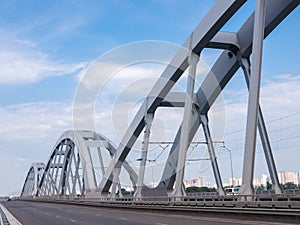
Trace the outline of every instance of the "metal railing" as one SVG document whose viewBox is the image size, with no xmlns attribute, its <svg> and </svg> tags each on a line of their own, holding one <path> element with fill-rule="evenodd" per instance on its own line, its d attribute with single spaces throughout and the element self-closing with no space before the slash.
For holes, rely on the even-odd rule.
<svg viewBox="0 0 300 225">
<path fill-rule="evenodd" d="M 21 198 L 23 200 L 53 202 L 77 204 L 93 205 L 98 206 L 121 207 L 161 207 L 172 208 L 185 207 L 186 209 L 193 208 L 229 208 L 242 209 L 249 208 L 280 209 L 295 209 L 299 210 L 299 216 L 300 214 L 300 194 L 297 192 L 282 194 L 272 194 L 261 192 L 263 193 L 252 195 L 228 195 L 222 196 L 213 194 L 207 195 L 191 195 L 183 197 L 170 197 L 166 196 L 146 197 L 139 198 L 128 196 L 115 198 L 105 197 L 90 198 L 80 197 L 51 197 Z"/>
<path fill-rule="evenodd" d="M 10 225 L 10 224 L 6 216 L 1 207 L 0 208 L 0 225 Z"/>
</svg>

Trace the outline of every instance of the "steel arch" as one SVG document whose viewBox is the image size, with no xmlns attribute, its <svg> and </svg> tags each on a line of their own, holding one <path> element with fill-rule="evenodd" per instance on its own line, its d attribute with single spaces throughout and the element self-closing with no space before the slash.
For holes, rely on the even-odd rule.
<svg viewBox="0 0 300 225">
<path fill-rule="evenodd" d="M 191 141 L 202 122 L 199 119 L 199 115 L 207 113 L 214 102 L 239 68 L 241 67 L 240 58 L 249 58 L 251 51 L 254 13 L 253 13 L 236 33 L 239 48 L 235 48 L 234 54 L 230 58 L 228 55 L 231 51 L 225 49 L 212 67 L 211 72 L 206 77 L 196 93 L 198 106 L 198 115 L 193 113 L 192 124 L 189 136 Z M 267 14 L 265 28 L 265 38 L 299 5 L 300 1 L 291 0 L 287 1 L 273 0 L 275 1 L 267 1 Z M 171 190 L 175 181 L 176 169 L 176 162 L 178 158 L 178 153 L 179 147 L 178 145 L 180 137 L 180 128 L 177 133 L 176 137 L 168 158 L 166 165 L 171 165 L 168 167 L 166 166 L 160 183 L 157 189 Z M 277 173 L 269 171 L 271 175 Z M 272 158 L 265 157 L 269 160 L 272 160 Z"/>
<path fill-rule="evenodd" d="M 223 49 L 223 51 L 204 80 L 197 92 L 192 95 L 193 106 L 197 112 L 191 115 L 191 125 L 183 137 L 180 126 L 171 149 L 164 169 L 162 178 L 157 188 L 151 189 L 148 193 L 165 195 L 174 189 L 175 178 L 179 170 L 178 166 L 180 147 L 180 142 L 184 137 L 189 144 L 200 126 L 206 129 L 207 142 L 211 141 L 208 127 L 207 114 L 210 108 L 239 68 L 243 69 L 247 81 L 250 75 L 250 62 L 249 58 L 252 53 L 253 13 L 236 33 L 228 33 L 220 32 L 221 28 L 247 0 L 236 1 L 232 0 L 227 1 L 219 0 L 203 19 L 192 33 L 161 76 L 161 80 L 156 83 L 133 120 L 117 148 L 109 140 L 103 136 L 91 131 L 67 131 L 58 140 L 51 154 L 40 182 L 35 182 L 36 171 L 32 166 L 28 173 L 22 192 L 22 196 L 74 196 L 78 195 L 89 197 L 107 195 L 111 189 L 112 197 L 118 184 L 121 165 L 127 170 L 134 186 L 137 182 L 137 175 L 127 162 L 126 158 L 139 135 L 146 128 L 144 140 L 149 140 L 151 123 L 147 117 L 153 117 L 157 107 L 174 106 L 169 100 L 175 96 L 169 91 L 190 65 L 189 58 L 194 54 L 199 55 L 204 48 L 214 48 Z M 299 5 L 300 0 L 268 0 L 264 30 L 265 38 Z M 109 151 L 112 158 L 108 168 L 102 170 L 103 178 L 99 184 L 96 180 L 93 160 L 89 148 L 104 148 Z M 267 163 L 273 183 L 277 184 L 278 180 L 274 160 L 269 146 L 267 134 L 261 109 L 258 126 L 263 144 Z M 210 149 L 215 178 L 219 187 L 219 193 L 222 193 L 222 186 L 214 150 Z M 175 107 L 184 107 L 187 102 L 177 101 Z"/>
<path fill-rule="evenodd" d="M 189 48 L 193 53 L 198 54 L 205 48 L 222 48 L 230 50 L 224 50 L 212 68 L 212 72 L 207 75 L 203 83 L 196 94 L 197 98 L 198 114 L 193 114 L 192 123 L 189 133 L 189 141 L 191 140 L 203 121 L 199 120 L 199 115 L 206 115 L 211 106 L 235 73 L 241 66 L 240 58 L 249 58 L 251 52 L 254 14 L 253 13 L 236 34 L 228 35 L 224 38 L 218 31 L 235 13 L 246 1 L 224 1 L 220 0 L 215 5 L 208 13 L 192 33 L 183 46 Z M 126 158 L 136 140 L 146 125 L 145 120 L 145 112 L 154 114 L 156 109 L 160 106 L 163 100 L 167 95 L 174 84 L 181 76 L 188 66 L 187 59 L 189 55 L 180 55 L 180 50 L 174 58 L 178 66 L 174 70 L 174 62 L 172 68 L 167 67 L 161 76 L 169 82 L 164 82 L 160 80 L 155 85 L 146 99 L 152 99 L 148 102 L 145 101 L 136 115 L 117 149 L 117 151 L 99 187 L 99 192 L 104 194 L 107 193 L 112 183 L 115 169 L 121 166 L 123 162 Z M 299 0 L 289 0 L 285 1 L 277 0 L 267 1 L 267 10 L 265 26 L 265 37 L 273 31 L 279 24 L 283 20 L 299 5 Z M 162 179 L 157 189 L 153 193 L 158 191 L 158 189 L 166 191 L 172 190 L 175 180 L 178 160 L 178 156 L 180 137 L 180 129 L 177 134 L 163 174 Z M 270 172 L 275 176 L 275 167 L 271 165 L 273 160 L 270 152 L 266 152 L 266 157 Z M 227 42 L 229 38 L 230 43 Z"/>
<path fill-rule="evenodd" d="M 27 174 L 20 196 L 23 197 L 32 197 L 36 196 L 39 184 L 44 171 L 45 165 L 44 163 L 33 163 L 30 168 Z"/>
<path fill-rule="evenodd" d="M 106 149 L 112 157 L 115 152 L 115 148 L 111 141 L 104 136 L 91 131 L 74 131 L 70 130 L 65 132 L 64 132 L 58 140 L 50 156 L 39 185 L 37 196 L 41 197 L 46 196 L 70 197 L 83 196 L 90 197 L 94 196 L 97 185 L 95 174 L 96 169 L 91 158 L 91 148 L 96 148 L 99 154 L 101 154 L 101 149 Z M 123 166 L 129 174 L 129 175 L 134 187 L 136 183 L 137 175 L 126 161 Z M 105 171 L 103 167 L 103 174 Z"/>
</svg>

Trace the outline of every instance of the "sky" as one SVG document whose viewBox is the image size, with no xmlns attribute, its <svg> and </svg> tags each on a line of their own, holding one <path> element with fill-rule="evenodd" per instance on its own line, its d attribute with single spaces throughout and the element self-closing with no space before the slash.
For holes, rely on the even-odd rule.
<svg viewBox="0 0 300 225">
<path fill-rule="evenodd" d="M 90 0 L 84 1 L 73 0 L 59 1 L 15 1 L 3 1 L 0 6 L 0 176 L 1 180 L 0 195 L 7 195 L 20 192 L 27 172 L 32 162 L 42 162 L 46 163 L 56 141 L 65 130 L 73 129 L 73 101 L 81 81 L 94 63 L 110 52 L 118 51 L 133 43 L 143 43 L 150 40 L 163 45 L 169 49 L 167 56 L 155 62 L 147 62 L 122 68 L 105 86 L 95 105 L 97 131 L 104 134 L 117 144 L 126 126 L 116 126 L 115 121 L 125 119 L 130 122 L 152 84 L 162 71 L 175 49 L 184 42 L 205 14 L 215 4 L 213 0 L 196 0 L 179 1 L 169 0 L 123 1 L 119 0 L 101 1 Z M 299 162 L 300 104 L 300 75 L 299 71 L 300 33 L 299 27 L 300 15 L 298 7 L 264 40 L 262 76 L 261 102 L 268 128 L 278 170 L 296 171 L 300 170 Z M 232 152 L 235 177 L 241 177 L 247 106 L 247 92 L 242 72 L 238 71 L 218 100 L 215 109 L 211 114 L 212 122 L 218 123 L 218 105 L 222 108 L 224 135 L 217 134 L 218 124 L 212 131 L 214 137 L 222 139 Z M 162 141 L 169 141 L 182 115 L 182 109 L 168 111 L 158 110 L 153 133 L 154 137 Z M 236 31 L 252 12 L 254 8 L 254 1 L 248 1 L 232 19 L 223 27 L 221 31 Z M 186 179 L 204 175 L 208 181 L 213 181 L 210 164 L 205 161 L 187 163 Z M 215 145 L 224 182 L 230 177 L 229 160 L 228 152 Z M 221 51 L 215 50 L 204 50 L 201 58 L 205 63 L 197 68 L 204 73 L 211 66 Z M 258 139 L 255 176 L 259 178 L 263 173 L 268 174 L 260 144 Z M 206 157 L 206 146 L 199 145 L 189 151 L 188 157 L 195 158 Z M 161 173 L 161 167 L 152 164 L 147 171 L 149 184 L 159 177 L 153 178 L 153 167 L 156 168 L 155 174 Z M 154 146 L 148 157 L 156 157 L 160 151 L 159 146 Z M 129 105 L 122 105 L 122 92 L 132 100 Z M 184 79 L 178 86 L 178 90 L 184 90 Z M 200 131 L 197 137 L 198 142 L 203 136 Z M 155 135 L 155 130 L 164 131 L 163 137 L 159 132 Z M 203 77 L 199 71 L 199 84 Z M 166 157 L 167 152 L 160 157 Z"/>
</svg>

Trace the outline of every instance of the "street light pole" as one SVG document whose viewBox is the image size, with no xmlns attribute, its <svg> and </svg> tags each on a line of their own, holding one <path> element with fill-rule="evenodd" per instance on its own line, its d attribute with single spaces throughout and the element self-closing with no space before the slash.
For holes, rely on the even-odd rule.
<svg viewBox="0 0 300 225">
<path fill-rule="evenodd" d="M 230 158 L 231 173 L 232 182 L 232 186 L 234 186 L 233 183 L 234 183 L 233 180 L 234 179 L 233 170 L 232 157 L 231 150 L 226 147 L 225 144 L 221 147 L 224 149 L 227 151 L 228 151 Z"/>
</svg>

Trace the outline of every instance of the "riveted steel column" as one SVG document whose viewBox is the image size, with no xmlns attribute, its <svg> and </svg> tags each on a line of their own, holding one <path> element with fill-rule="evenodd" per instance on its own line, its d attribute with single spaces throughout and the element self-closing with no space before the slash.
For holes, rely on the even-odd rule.
<svg viewBox="0 0 300 225">
<path fill-rule="evenodd" d="M 261 107 L 259 104 L 258 113 L 258 128 L 264 151 L 265 157 L 268 167 L 270 175 L 272 182 L 272 188 L 275 192 L 277 194 L 282 194 L 283 192 L 281 186 L 279 182 L 277 171 L 273 155 L 271 145 L 269 139 L 265 122 Z M 240 61 L 241 67 L 243 70 L 248 89 L 249 87 L 249 81 L 251 72 L 250 71 L 250 62 L 248 58 L 241 58 Z"/>
<path fill-rule="evenodd" d="M 186 155 L 189 144 L 188 142 L 191 123 L 192 108 L 193 100 L 194 88 L 197 64 L 199 60 L 199 56 L 192 52 L 191 53 L 188 59 L 189 67 L 189 71 L 187 87 L 187 95 L 186 95 L 184 111 L 182 126 L 181 130 L 178 161 L 177 165 L 176 178 L 174 190 L 172 194 L 175 197 L 181 197 L 186 195 L 184 188 L 183 190 L 184 169 L 185 171 Z"/>
<path fill-rule="evenodd" d="M 222 183 L 222 181 L 215 153 L 213 145 L 213 143 L 209 127 L 208 122 L 208 118 L 206 114 L 204 115 L 200 115 L 200 119 L 203 127 L 203 129 L 205 136 L 209 153 L 215 179 L 217 186 L 217 191 L 219 194 L 220 195 L 225 195 L 225 192 Z"/>
<path fill-rule="evenodd" d="M 143 142 L 143 145 L 141 155 L 139 173 L 138 178 L 137 187 L 136 191 L 134 195 L 135 197 L 140 198 L 142 197 L 142 191 L 144 179 L 145 170 L 146 166 L 148 149 L 150 135 L 151 131 L 151 127 L 154 116 L 154 114 L 152 113 L 147 113 L 144 118 L 146 126 L 145 127 Z"/>
<path fill-rule="evenodd" d="M 241 194 L 250 195 L 254 194 L 253 182 L 254 166 L 255 157 L 256 139 L 257 130 L 258 112 L 259 101 L 260 87 L 261 67 L 262 61 L 262 53 L 264 33 L 266 7 L 265 0 L 257 0 L 256 2 L 255 17 L 254 22 L 253 43 L 252 66 L 251 68 L 252 74 L 250 78 L 249 97 L 248 102 L 247 123 L 246 130 L 245 147 L 243 169 L 242 182 L 242 186 L 240 192 Z"/>
</svg>

